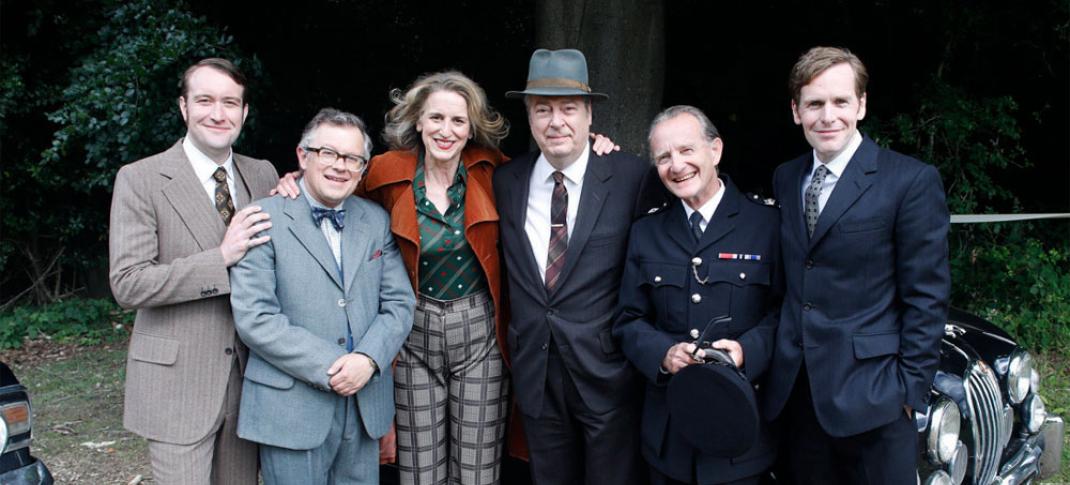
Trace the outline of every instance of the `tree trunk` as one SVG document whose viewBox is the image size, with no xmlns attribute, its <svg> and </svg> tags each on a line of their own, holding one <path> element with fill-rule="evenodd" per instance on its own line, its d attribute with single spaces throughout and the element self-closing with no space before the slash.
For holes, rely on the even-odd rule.
<svg viewBox="0 0 1070 485">
<path fill-rule="evenodd" d="M 661 108 L 664 80 L 664 9 L 662 0 L 539 0 L 536 4 L 536 47 L 549 49 L 576 48 L 583 52 L 588 62 L 590 84 L 593 90 L 608 94 L 610 100 L 595 102 L 592 131 L 608 135 L 626 151 L 647 158 L 647 132 L 649 123 Z"/>
</svg>

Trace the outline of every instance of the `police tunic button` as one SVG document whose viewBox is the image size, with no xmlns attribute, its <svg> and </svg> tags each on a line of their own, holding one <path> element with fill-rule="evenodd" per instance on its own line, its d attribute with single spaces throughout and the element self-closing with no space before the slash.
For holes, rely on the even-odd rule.
<svg viewBox="0 0 1070 485">
<path fill-rule="evenodd" d="M 656 283 L 660 283 L 662 280 L 661 276 L 655 276 L 653 281 Z"/>
<path fill-rule="evenodd" d="M 337 305 L 340 307 L 344 307 L 346 303 L 345 299 L 338 299 L 337 301 Z"/>
<path fill-rule="evenodd" d="M 691 298 L 692 302 L 696 304 L 701 302 L 702 298 L 700 294 L 696 293 L 691 296 Z"/>
<path fill-rule="evenodd" d="M 740 273 L 739 275 L 739 279 L 741 280 L 745 280 L 746 278 L 746 274 L 744 273 Z"/>
<path fill-rule="evenodd" d="M 692 265 L 697 266 L 701 265 L 703 261 L 701 257 L 696 257 L 692 258 L 691 263 Z"/>
<path fill-rule="evenodd" d="M 692 339 L 698 339 L 700 335 L 700 333 L 698 329 L 692 329 L 689 334 Z"/>
</svg>

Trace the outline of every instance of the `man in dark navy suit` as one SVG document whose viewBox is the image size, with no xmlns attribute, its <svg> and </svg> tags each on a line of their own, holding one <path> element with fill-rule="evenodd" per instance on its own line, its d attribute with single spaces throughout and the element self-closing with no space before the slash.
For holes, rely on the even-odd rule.
<svg viewBox="0 0 1070 485">
<path fill-rule="evenodd" d="M 644 484 L 646 476 L 638 450 L 640 379 L 615 342 L 611 333 L 629 231 L 647 174 L 651 173 L 649 164 L 633 156 L 617 153 L 601 156 L 592 151 L 587 140 L 592 120 L 592 100 L 607 98 L 588 87 L 586 60 L 578 50 L 536 50 L 531 59 L 526 90 L 507 93 L 508 97 L 523 97 L 527 109 L 529 125 L 540 151 L 520 156 L 496 170 L 493 183 L 501 222 L 500 232 L 511 314 L 507 337 L 515 396 L 527 436 L 532 475 L 536 484 Z"/>
<path fill-rule="evenodd" d="M 657 116 L 650 127 L 650 150 L 662 182 L 677 199 L 659 212 L 640 219 L 632 227 L 620 299 L 622 311 L 614 330 L 626 355 L 646 379 L 641 431 L 643 457 L 650 463 L 652 484 L 757 484 L 776 456 L 767 428 L 763 424 L 756 443 L 737 458 L 715 456 L 698 451 L 671 427 L 667 397 L 667 385 L 682 368 L 702 362 L 692 357 L 695 347 L 692 342 L 702 331 L 713 346 L 727 351 L 753 384 L 764 372 L 770 359 L 781 290 L 778 226 L 779 214 L 772 201 L 742 194 L 727 177 L 719 177 L 717 167 L 724 147 L 716 128 L 699 109 L 689 106 L 673 106 Z M 710 414 L 724 406 L 747 405 L 740 402 L 695 402 Z M 709 330 L 704 329 L 713 316 L 730 316 L 732 320 Z"/>
<path fill-rule="evenodd" d="M 859 58 L 845 49 L 816 47 L 801 56 L 791 72 L 792 113 L 813 151 L 780 166 L 774 174 L 774 189 L 781 206 L 781 244 L 787 285 L 765 395 L 764 410 L 768 418 L 782 417 L 788 471 L 797 483 L 912 484 L 916 481 L 917 434 L 913 410 L 926 411 L 931 384 L 939 359 L 939 343 L 947 316 L 950 285 L 947 238 L 949 217 L 940 176 L 934 167 L 879 146 L 859 132 L 856 124 L 866 115 L 866 70 Z"/>
</svg>

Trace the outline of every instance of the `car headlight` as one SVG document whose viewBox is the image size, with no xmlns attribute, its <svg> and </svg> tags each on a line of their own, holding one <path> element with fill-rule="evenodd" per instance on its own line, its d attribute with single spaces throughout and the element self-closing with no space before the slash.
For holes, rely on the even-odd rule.
<svg viewBox="0 0 1070 485">
<path fill-rule="evenodd" d="M 954 458 L 960 432 L 960 411 L 955 403 L 945 398 L 941 398 L 932 408 L 929 432 L 927 439 L 929 459 L 940 464 L 945 464 Z"/>
<path fill-rule="evenodd" d="M 1009 365 L 1006 384 L 1006 389 L 1009 400 L 1014 404 L 1019 404 L 1026 398 L 1032 386 L 1033 374 L 1033 364 L 1031 355 L 1023 350 L 1013 355 Z"/>
<path fill-rule="evenodd" d="M 1031 373 L 1031 392 L 1036 393 L 1039 391 L 1040 380 L 1040 376 L 1038 371 L 1034 368 Z"/>
<path fill-rule="evenodd" d="M 1043 401 L 1039 394 L 1032 394 L 1027 400 L 1023 409 L 1023 415 L 1024 423 L 1029 432 L 1033 434 L 1039 432 L 1047 417 L 1046 409 Z"/>
</svg>

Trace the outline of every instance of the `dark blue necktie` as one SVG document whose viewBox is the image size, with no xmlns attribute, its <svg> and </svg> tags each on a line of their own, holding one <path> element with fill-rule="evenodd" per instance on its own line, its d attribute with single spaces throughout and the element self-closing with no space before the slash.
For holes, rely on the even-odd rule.
<svg viewBox="0 0 1070 485">
<path fill-rule="evenodd" d="M 340 209 L 336 210 L 332 209 L 325 209 L 316 207 L 312 207 L 312 216 L 314 223 L 318 228 L 321 224 L 323 219 L 326 218 L 329 220 L 336 230 L 341 231 L 344 227 L 345 209 Z"/>
<path fill-rule="evenodd" d="M 694 211 L 689 218 L 689 222 L 692 234 L 696 242 L 700 241 L 703 233 L 703 231 L 700 224 L 703 219 L 702 214 L 697 211 Z"/>
</svg>

